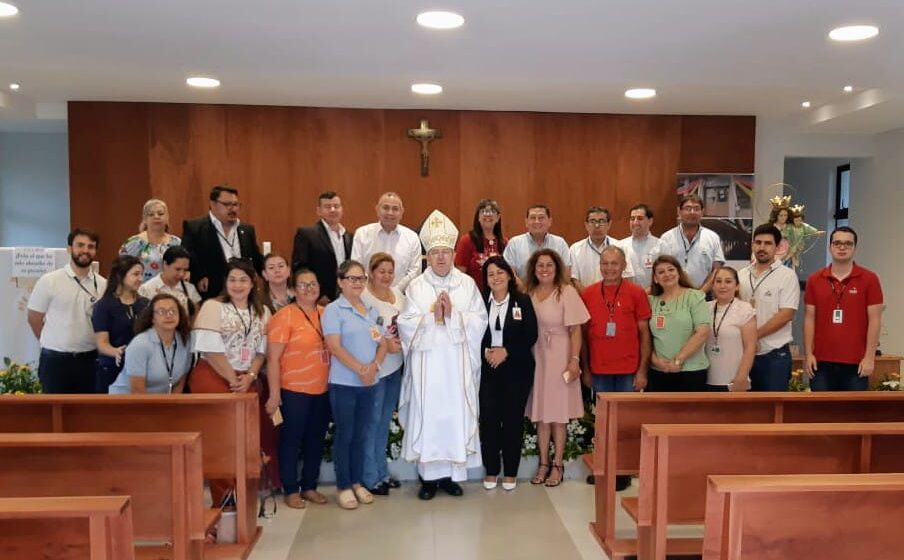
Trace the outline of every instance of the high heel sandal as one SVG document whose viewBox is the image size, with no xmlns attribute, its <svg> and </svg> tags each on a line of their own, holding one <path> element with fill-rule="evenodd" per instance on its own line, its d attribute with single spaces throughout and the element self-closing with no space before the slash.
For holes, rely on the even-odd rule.
<svg viewBox="0 0 904 560">
<path fill-rule="evenodd" d="M 534 477 L 530 481 L 532 485 L 539 485 L 545 483 L 549 475 L 550 468 L 549 464 L 539 463 L 537 471 Z"/>
<path fill-rule="evenodd" d="M 558 464 L 553 463 L 550 473 L 550 475 L 545 482 L 545 486 L 550 488 L 559 486 L 562 482 L 564 477 L 564 464 L 556 465 Z M 552 476 L 556 471 L 560 472 L 558 478 L 553 478 Z"/>
</svg>

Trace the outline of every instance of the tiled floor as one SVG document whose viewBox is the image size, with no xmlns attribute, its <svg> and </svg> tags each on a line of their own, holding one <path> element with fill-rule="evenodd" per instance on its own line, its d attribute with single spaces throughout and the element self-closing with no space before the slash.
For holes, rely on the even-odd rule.
<svg viewBox="0 0 904 560">
<path fill-rule="evenodd" d="M 440 492 L 434 500 L 425 503 L 416 498 L 417 484 L 409 481 L 389 497 L 377 497 L 375 503 L 352 511 L 343 511 L 334 504 L 334 487 L 321 488 L 332 500 L 326 507 L 309 504 L 306 510 L 291 510 L 281 504 L 276 518 L 262 522 L 265 531 L 250 560 L 283 560 L 301 558 L 336 560 L 366 558 L 370 560 L 427 559 L 483 560 L 495 559 L 518 560 L 598 560 L 606 558 L 589 531 L 588 524 L 593 516 L 593 487 L 572 479 L 557 488 L 536 487 L 523 480 L 514 492 L 484 490 L 479 482 L 467 483 L 464 497 L 452 498 Z M 621 512 L 617 521 L 618 535 L 634 534 L 630 520 Z M 636 486 L 623 494 L 636 493 Z"/>
</svg>

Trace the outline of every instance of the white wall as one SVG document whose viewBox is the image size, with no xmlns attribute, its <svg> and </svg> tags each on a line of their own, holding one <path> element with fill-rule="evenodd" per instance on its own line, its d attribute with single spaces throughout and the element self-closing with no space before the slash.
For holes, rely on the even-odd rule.
<svg viewBox="0 0 904 560">
<path fill-rule="evenodd" d="M 754 224 L 766 222 L 768 218 L 770 209 L 769 199 L 777 194 L 781 194 L 781 188 L 777 184 L 784 182 L 785 158 L 790 157 L 848 158 L 868 158 L 873 156 L 875 149 L 872 135 L 818 134 L 800 134 L 786 123 L 760 118 L 757 119 L 755 168 L 756 191 L 754 203 Z"/>
<path fill-rule="evenodd" d="M 885 353 L 904 354 L 904 296 L 900 289 L 904 282 L 904 194 L 901 185 L 904 174 L 904 128 L 874 136 L 875 154 L 869 184 L 861 186 L 858 181 L 856 196 L 852 195 L 850 211 L 851 225 L 858 233 L 859 239 L 856 260 L 875 271 L 881 279 L 886 303 L 881 341 L 881 348 Z"/>
<path fill-rule="evenodd" d="M 42 133 L 0 132 L 0 246 L 33 246 L 64 247 L 70 226 L 68 163 L 68 141 L 66 133 Z"/>
</svg>

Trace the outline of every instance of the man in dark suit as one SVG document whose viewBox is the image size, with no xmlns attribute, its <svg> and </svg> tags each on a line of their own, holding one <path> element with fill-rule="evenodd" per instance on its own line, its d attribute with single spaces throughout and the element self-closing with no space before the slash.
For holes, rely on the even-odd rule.
<svg viewBox="0 0 904 560">
<path fill-rule="evenodd" d="M 226 264 L 232 257 L 250 261 L 259 274 L 264 262 L 257 243 L 254 227 L 247 224 L 240 224 L 238 216 L 240 206 L 237 189 L 229 186 L 222 185 L 211 188 L 208 215 L 183 221 L 182 245 L 192 254 L 191 265 L 191 277 L 203 299 L 219 296 L 225 283 Z"/>
<path fill-rule="evenodd" d="M 321 296 L 320 303 L 324 305 L 335 299 L 337 292 L 337 271 L 339 264 L 350 258 L 353 237 L 341 223 L 343 215 L 343 208 L 339 195 L 331 190 L 319 194 L 316 211 L 321 220 L 311 226 L 298 228 L 294 240 L 292 263 L 293 271 L 303 267 L 310 269 L 314 272 L 320 285 Z M 362 263 L 366 269 L 369 263 Z"/>
</svg>

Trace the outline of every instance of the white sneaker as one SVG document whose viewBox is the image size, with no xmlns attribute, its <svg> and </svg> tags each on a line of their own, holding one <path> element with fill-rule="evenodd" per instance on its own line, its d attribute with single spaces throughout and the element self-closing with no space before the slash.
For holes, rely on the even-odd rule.
<svg viewBox="0 0 904 560">
<path fill-rule="evenodd" d="M 495 479 L 492 481 L 483 480 L 483 485 L 486 490 L 492 490 L 496 488 L 497 486 L 497 482 Z"/>
</svg>

